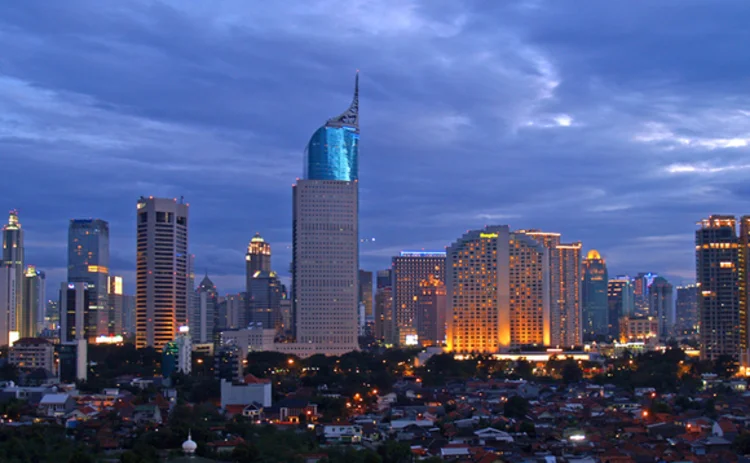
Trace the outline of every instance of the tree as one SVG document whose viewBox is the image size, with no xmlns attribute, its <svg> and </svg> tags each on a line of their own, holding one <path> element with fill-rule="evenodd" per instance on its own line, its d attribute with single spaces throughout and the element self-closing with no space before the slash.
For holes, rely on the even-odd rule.
<svg viewBox="0 0 750 463">
<path fill-rule="evenodd" d="M 514 370 L 517 375 L 522 378 L 527 379 L 531 378 L 533 375 L 533 369 L 531 363 L 524 359 L 520 359 L 516 361 Z"/>
<path fill-rule="evenodd" d="M 745 455 L 750 454 L 750 433 L 746 432 L 743 432 L 736 437 L 733 443 L 733 447 L 737 453 L 741 455 Z"/>
<path fill-rule="evenodd" d="M 714 363 L 714 373 L 723 378 L 729 378 L 735 375 L 738 369 L 738 365 L 736 361 L 729 355 L 723 354 L 716 359 Z"/>
<path fill-rule="evenodd" d="M 574 359 L 568 359 L 563 363 L 562 370 L 562 379 L 565 384 L 569 384 L 574 383 L 581 381 L 583 377 L 583 373 L 581 369 Z"/>
<path fill-rule="evenodd" d="M 528 412 L 529 405 L 528 400 L 520 396 L 512 396 L 506 401 L 504 409 L 504 416 L 511 418 L 522 418 L 526 416 Z"/>
<path fill-rule="evenodd" d="M 68 460 L 68 463 L 95 463 L 95 459 L 91 455 L 90 453 L 85 452 L 81 450 L 76 450 L 70 457 Z"/>
<path fill-rule="evenodd" d="M 409 445 L 406 443 L 389 440 L 378 448 L 378 452 L 381 456 L 384 463 L 410 463 L 412 460 L 412 453 Z"/>
<path fill-rule="evenodd" d="M 233 462 L 239 462 L 243 463 L 256 461 L 259 457 L 260 453 L 258 449 L 255 445 L 246 443 L 242 443 L 234 448 L 232 452 L 231 457 Z"/>
</svg>

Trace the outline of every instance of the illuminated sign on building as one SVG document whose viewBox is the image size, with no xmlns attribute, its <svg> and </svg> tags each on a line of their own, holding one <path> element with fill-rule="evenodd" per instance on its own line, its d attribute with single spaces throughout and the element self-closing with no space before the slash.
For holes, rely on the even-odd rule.
<svg viewBox="0 0 750 463">
<path fill-rule="evenodd" d="M 480 238 L 498 238 L 498 234 L 496 233 L 480 233 Z"/>
<path fill-rule="evenodd" d="M 400 257 L 446 257 L 446 252 L 442 251 L 400 251 Z"/>
</svg>

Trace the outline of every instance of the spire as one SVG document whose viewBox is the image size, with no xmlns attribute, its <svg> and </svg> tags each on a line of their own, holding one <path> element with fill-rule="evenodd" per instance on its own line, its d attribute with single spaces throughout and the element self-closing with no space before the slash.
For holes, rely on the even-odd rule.
<svg viewBox="0 0 750 463">
<path fill-rule="evenodd" d="M 356 71 L 355 78 L 355 86 L 353 99 L 348 109 L 339 116 L 329 119 L 326 125 L 338 127 L 341 126 L 347 126 L 352 127 L 358 130 L 359 126 L 358 110 L 359 108 L 359 70 Z"/>
</svg>

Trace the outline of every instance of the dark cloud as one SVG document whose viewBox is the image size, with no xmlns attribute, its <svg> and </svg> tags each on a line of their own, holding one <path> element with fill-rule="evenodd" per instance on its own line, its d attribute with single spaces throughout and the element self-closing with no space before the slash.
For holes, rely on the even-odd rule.
<svg viewBox="0 0 750 463">
<path fill-rule="evenodd" d="M 139 195 L 184 196 L 191 205 L 191 249 L 197 256 L 196 271 L 208 271 L 223 292 L 242 289 L 243 253 L 248 240 L 257 230 L 274 244 L 274 266 L 285 274 L 291 255 L 291 185 L 302 172 L 302 151 L 311 133 L 327 118 L 340 112 L 349 103 L 354 70 L 361 69 L 361 236 L 376 239 L 362 244 L 362 266 L 374 270 L 389 265 L 389 256 L 401 249 L 443 248 L 467 229 L 493 223 L 563 232 L 563 239 L 601 250 L 615 274 L 651 270 L 688 280 L 693 272 L 692 237 L 695 220 L 712 212 L 744 213 L 749 193 L 743 178 L 750 167 L 749 29 L 745 24 L 750 8 L 743 0 L 708 4 L 697 0 L 634 2 L 565 1 L 471 2 L 413 0 L 285 2 L 138 0 L 112 5 L 93 0 L 0 2 L 0 153 L 5 171 L 1 208 L 19 208 L 27 236 L 29 261 L 49 270 L 50 280 L 64 278 L 67 220 L 73 217 L 100 217 L 111 221 L 113 268 L 131 279 L 134 256 L 134 204 Z"/>
</svg>

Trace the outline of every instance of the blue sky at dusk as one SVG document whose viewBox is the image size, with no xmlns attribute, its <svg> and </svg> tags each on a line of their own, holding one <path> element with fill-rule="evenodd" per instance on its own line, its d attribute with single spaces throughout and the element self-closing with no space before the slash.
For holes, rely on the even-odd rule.
<svg viewBox="0 0 750 463">
<path fill-rule="evenodd" d="M 611 275 L 649 270 L 669 275 L 676 282 L 694 279 L 694 223 L 709 213 L 750 213 L 750 4 L 746 1 L 645 1 L 557 0 L 551 1 L 360 0 L 338 1 L 174 0 L 27 0 L 0 2 L 0 149 L 3 171 L 0 211 L 17 208 L 26 234 L 27 261 L 46 271 L 52 288 L 65 277 L 68 219 L 96 217 L 110 221 L 112 271 L 124 275 L 132 290 L 135 256 L 135 209 L 138 196 L 185 197 L 191 206 L 190 245 L 199 274 L 207 270 L 222 293 L 243 290 L 245 245 L 257 230 L 272 243 L 274 267 L 286 275 L 291 255 L 291 186 L 302 173 L 304 148 L 311 134 L 328 118 L 344 111 L 351 100 L 355 70 L 360 68 L 360 235 L 376 239 L 361 246 L 361 267 L 371 270 L 384 269 L 399 250 L 441 249 L 468 229 L 494 224 L 561 232 L 565 241 L 583 241 L 585 249 L 597 248 L 608 262 Z"/>
</svg>

